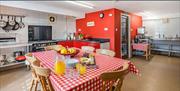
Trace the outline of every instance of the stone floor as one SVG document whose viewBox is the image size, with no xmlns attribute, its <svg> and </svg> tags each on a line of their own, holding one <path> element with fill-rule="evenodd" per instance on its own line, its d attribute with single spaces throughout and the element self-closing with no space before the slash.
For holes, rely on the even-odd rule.
<svg viewBox="0 0 180 91">
<path fill-rule="evenodd" d="M 180 91 L 180 58 L 175 57 L 171 57 L 158 55 L 154 55 L 151 60 L 147 61 L 144 58 L 140 57 L 135 57 L 130 60 L 137 66 L 141 73 L 141 76 L 137 76 L 133 74 L 129 74 L 125 79 L 123 84 L 122 91 Z M 26 91 L 26 86 L 28 86 L 30 81 L 31 75 L 29 71 L 28 71 L 24 68 L 21 68 L 12 70 L 8 71 L 2 72 L 0 74 L 0 91 Z"/>
</svg>

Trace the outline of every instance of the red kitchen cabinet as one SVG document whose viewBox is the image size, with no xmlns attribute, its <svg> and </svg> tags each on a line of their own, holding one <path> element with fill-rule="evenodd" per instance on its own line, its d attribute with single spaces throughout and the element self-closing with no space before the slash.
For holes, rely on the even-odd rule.
<svg viewBox="0 0 180 91">
<path fill-rule="evenodd" d="M 83 41 L 79 41 L 73 40 L 75 41 L 62 41 L 58 42 L 58 44 L 66 47 L 69 46 L 67 47 L 72 47 L 81 48 L 83 46 L 91 46 L 95 48 L 95 49 L 99 49 L 100 47 L 100 43 L 94 42 Z"/>
<path fill-rule="evenodd" d="M 74 46 L 74 47 L 81 48 L 83 46 L 87 46 L 88 43 L 84 41 L 75 41 L 73 42 Z"/>
<path fill-rule="evenodd" d="M 81 47 L 80 48 L 83 46 L 88 46 L 89 42 L 83 41 L 80 42 Z"/>
<path fill-rule="evenodd" d="M 81 41 L 73 41 L 73 46 L 77 48 L 81 48 L 82 44 L 81 45 Z"/>
<path fill-rule="evenodd" d="M 58 45 L 61 45 L 67 47 L 73 47 L 73 41 L 60 41 L 59 40 Z"/>
<path fill-rule="evenodd" d="M 73 47 L 73 41 L 66 41 L 66 45 L 69 47 Z"/>
<path fill-rule="evenodd" d="M 59 40 L 58 45 L 66 46 L 66 41 L 60 41 Z"/>
</svg>

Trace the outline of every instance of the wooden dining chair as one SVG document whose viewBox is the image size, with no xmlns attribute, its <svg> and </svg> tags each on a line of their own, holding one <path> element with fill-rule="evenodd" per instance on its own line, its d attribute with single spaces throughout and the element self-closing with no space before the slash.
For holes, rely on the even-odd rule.
<svg viewBox="0 0 180 91">
<path fill-rule="evenodd" d="M 25 54 L 25 55 L 27 63 L 25 64 L 27 64 L 27 68 L 30 70 L 32 67 L 32 65 L 31 64 L 35 61 L 37 60 L 33 55 L 32 53 L 29 53 Z"/>
<path fill-rule="evenodd" d="M 106 87 L 107 89 L 106 84 L 106 83 L 110 81 L 114 81 L 115 82 L 110 84 L 110 89 L 109 87 L 108 91 L 121 91 L 121 88 L 123 83 L 124 77 L 128 74 L 129 70 L 129 68 L 128 70 L 129 65 L 126 61 L 125 64 L 124 64 L 122 69 L 120 70 L 115 71 L 111 72 L 106 72 L 101 74 L 100 77 L 100 78 L 103 82 L 102 91 L 106 91 Z"/>
<path fill-rule="evenodd" d="M 91 46 L 83 46 L 81 47 L 82 51 L 87 52 L 94 52 L 95 48 Z"/>
<path fill-rule="evenodd" d="M 115 56 L 115 52 L 110 50 L 104 49 L 96 49 L 96 53 L 106 55 L 113 57 Z"/>
<path fill-rule="evenodd" d="M 49 78 L 50 72 L 51 72 L 50 69 L 46 68 L 40 67 L 40 62 L 38 61 L 34 61 L 33 64 L 32 64 L 36 74 L 37 78 L 37 81 L 39 81 L 35 83 L 37 83 L 36 86 L 36 88 L 39 82 L 40 84 L 41 83 L 43 91 L 54 91 L 53 87 L 52 86 L 51 82 Z M 36 91 L 36 89 L 34 90 Z"/>
</svg>

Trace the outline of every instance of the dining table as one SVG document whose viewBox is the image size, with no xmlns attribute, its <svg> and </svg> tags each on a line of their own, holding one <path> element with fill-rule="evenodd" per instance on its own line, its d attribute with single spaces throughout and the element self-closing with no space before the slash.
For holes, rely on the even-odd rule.
<svg viewBox="0 0 180 91">
<path fill-rule="evenodd" d="M 88 68 L 86 69 L 86 73 L 77 77 L 68 77 L 64 75 L 58 75 L 54 72 L 52 71 L 49 77 L 55 91 L 101 91 L 103 83 L 101 79 L 100 80 L 100 75 L 105 72 L 114 71 L 118 69 L 122 68 L 124 63 L 127 62 L 129 63 L 129 73 L 133 73 L 137 75 L 141 74 L 139 72 L 139 71 L 131 61 L 126 60 L 118 58 L 94 53 L 95 59 L 95 60 L 97 67 L 95 68 Z M 54 69 L 55 60 L 55 56 L 60 54 L 55 51 L 51 50 L 50 51 L 46 51 L 38 52 L 33 53 L 33 56 L 37 58 L 41 63 L 42 66 L 46 68 L 48 68 L 52 70 Z M 81 51 L 73 58 L 78 58 L 82 56 L 82 51 Z M 110 82 L 106 84 L 106 88 L 109 88 L 110 86 Z"/>
</svg>

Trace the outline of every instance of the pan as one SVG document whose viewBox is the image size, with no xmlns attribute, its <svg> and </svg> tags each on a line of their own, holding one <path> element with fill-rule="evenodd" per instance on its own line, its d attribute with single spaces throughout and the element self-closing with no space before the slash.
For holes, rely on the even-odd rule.
<svg viewBox="0 0 180 91">
<path fill-rule="evenodd" d="M 12 30 L 18 30 L 19 28 L 19 24 L 16 20 L 16 17 L 14 18 L 15 24 Z"/>
<path fill-rule="evenodd" d="M 2 29 L 6 31 L 4 32 L 8 32 L 13 29 L 14 26 L 12 25 L 10 25 L 9 16 L 8 17 L 7 16 L 8 20 L 6 23 L 6 27 L 5 25 Z"/>
<path fill-rule="evenodd" d="M 15 25 L 15 21 L 13 15 L 11 19 L 9 22 L 10 25 L 14 26 Z"/>
<path fill-rule="evenodd" d="M 22 16 L 19 23 L 19 27 L 22 28 L 26 27 L 25 26 L 25 25 L 22 21 Z"/>
<path fill-rule="evenodd" d="M 7 26 L 6 25 L 6 21 L 3 20 L 3 16 L 1 14 L 0 24 L 0 28 Z"/>
</svg>

